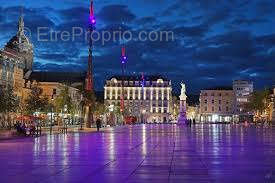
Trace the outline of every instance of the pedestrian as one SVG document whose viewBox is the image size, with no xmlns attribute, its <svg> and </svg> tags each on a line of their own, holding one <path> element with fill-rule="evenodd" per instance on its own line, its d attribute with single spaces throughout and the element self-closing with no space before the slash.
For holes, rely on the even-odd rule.
<svg viewBox="0 0 275 183">
<path fill-rule="evenodd" d="M 96 121 L 97 131 L 99 131 L 101 127 L 101 120 L 98 118 Z"/>
</svg>

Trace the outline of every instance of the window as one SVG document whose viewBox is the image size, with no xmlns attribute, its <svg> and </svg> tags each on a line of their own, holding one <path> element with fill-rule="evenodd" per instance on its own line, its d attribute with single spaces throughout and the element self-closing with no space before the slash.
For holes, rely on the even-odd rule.
<svg viewBox="0 0 275 183">
<path fill-rule="evenodd" d="M 159 108 L 160 107 L 162 106 L 162 102 L 160 100 L 158 103 Z"/>
<path fill-rule="evenodd" d="M 213 113 L 215 109 L 213 108 L 215 107 L 212 107 L 212 111 Z"/>
<path fill-rule="evenodd" d="M 221 100 L 219 100 L 219 104 L 221 104 Z"/>
<path fill-rule="evenodd" d="M 216 101 L 212 100 L 212 104 L 216 103 L 214 102 Z"/>
<path fill-rule="evenodd" d="M 204 111 L 207 111 L 207 107 L 206 108 L 205 106 Z"/>
<path fill-rule="evenodd" d="M 219 106 L 219 111 L 221 111 L 221 106 Z"/>
<path fill-rule="evenodd" d="M 229 111 L 229 107 L 227 105 L 226 109 L 227 113 Z"/>
<path fill-rule="evenodd" d="M 219 96 L 222 96 L 221 92 L 220 94 L 219 92 Z"/>
<path fill-rule="evenodd" d="M 54 87 L 53 92 L 53 93 L 51 94 L 56 95 L 57 91 Z"/>
<path fill-rule="evenodd" d="M 207 104 L 207 99 L 205 99 L 204 103 Z"/>
</svg>

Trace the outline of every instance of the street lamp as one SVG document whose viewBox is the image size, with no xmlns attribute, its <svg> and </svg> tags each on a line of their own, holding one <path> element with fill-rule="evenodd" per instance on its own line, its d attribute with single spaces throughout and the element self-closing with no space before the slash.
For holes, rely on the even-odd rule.
<svg viewBox="0 0 275 183">
<path fill-rule="evenodd" d="M 50 130 L 50 134 L 52 134 L 53 118 L 52 114 L 53 116 L 53 104 L 51 106 L 51 119 Z M 54 95 L 51 96 L 51 100 L 53 103 L 54 98 Z"/>
</svg>

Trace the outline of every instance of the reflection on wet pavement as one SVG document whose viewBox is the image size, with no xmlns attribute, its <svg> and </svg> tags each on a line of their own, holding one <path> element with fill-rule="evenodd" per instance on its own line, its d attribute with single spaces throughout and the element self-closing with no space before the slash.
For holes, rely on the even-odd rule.
<svg viewBox="0 0 275 183">
<path fill-rule="evenodd" d="M 246 127 L 239 125 L 198 125 L 191 128 L 174 125 L 142 125 L 118 127 L 104 132 L 94 133 L 80 133 L 48 135 L 37 138 L 30 138 L 0 141 L 0 169 L 1 175 L 0 182 L 24 183 L 41 182 L 71 183 L 82 182 L 112 182 L 116 183 L 127 182 L 158 182 L 191 182 L 244 183 L 275 182 L 275 129 L 251 126 Z"/>
</svg>

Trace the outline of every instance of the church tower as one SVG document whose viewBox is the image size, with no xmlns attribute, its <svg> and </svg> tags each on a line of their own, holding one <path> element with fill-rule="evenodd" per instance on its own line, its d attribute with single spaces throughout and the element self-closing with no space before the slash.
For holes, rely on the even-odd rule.
<svg viewBox="0 0 275 183">
<path fill-rule="evenodd" d="M 29 39 L 25 34 L 24 29 L 25 31 L 23 14 L 21 12 L 21 15 L 18 22 L 18 29 L 16 35 L 12 37 L 6 45 L 4 49 L 4 50 L 15 53 L 17 55 L 23 59 L 24 61 L 24 72 L 27 72 L 28 70 L 32 70 L 33 60 L 33 46 Z"/>
</svg>

